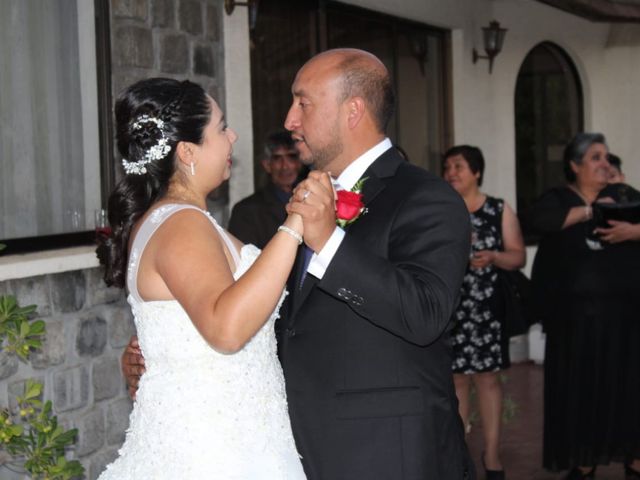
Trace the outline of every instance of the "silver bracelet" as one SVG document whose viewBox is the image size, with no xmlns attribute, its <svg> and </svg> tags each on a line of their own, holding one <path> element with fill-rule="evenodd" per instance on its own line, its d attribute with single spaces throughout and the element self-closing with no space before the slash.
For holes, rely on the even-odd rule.
<svg viewBox="0 0 640 480">
<path fill-rule="evenodd" d="M 278 227 L 278 231 L 282 231 L 290 235 L 297 240 L 297 241 L 299 245 L 303 243 L 303 238 L 301 234 L 290 228 L 284 225 L 282 225 Z"/>
</svg>

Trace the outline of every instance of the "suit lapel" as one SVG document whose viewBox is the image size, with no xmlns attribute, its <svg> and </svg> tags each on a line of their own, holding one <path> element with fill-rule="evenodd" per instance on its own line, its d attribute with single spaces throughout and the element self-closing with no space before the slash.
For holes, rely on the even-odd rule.
<svg viewBox="0 0 640 480">
<path fill-rule="evenodd" d="M 386 185 L 384 179 L 394 175 L 398 167 L 403 160 L 399 156 L 395 148 L 392 147 L 386 151 L 372 163 L 362 176 L 361 178 L 366 178 L 362 187 L 363 201 L 365 208 L 369 208 L 369 206 L 378 195 L 384 190 Z M 358 218 L 352 225 L 357 223 L 363 219 Z"/>
<path fill-rule="evenodd" d="M 304 302 L 318 282 L 318 279 L 312 275 L 306 275 L 302 284 L 298 286 L 298 289 L 294 298 L 294 311 L 294 315 L 300 307 Z"/>
<path fill-rule="evenodd" d="M 362 176 L 361 178 L 367 178 L 362 187 L 363 201 L 365 208 L 385 189 L 385 183 L 383 179 L 394 175 L 398 167 L 404 160 L 400 157 L 395 148 L 392 147 L 385 152 L 372 163 Z M 295 274 L 289 278 L 294 280 L 288 284 L 289 291 L 292 296 L 290 320 L 290 324 L 295 322 L 297 312 L 318 282 L 317 278 L 311 275 L 306 275 L 304 280 L 301 286 L 302 272 L 304 265 L 304 249 L 302 246 L 298 251 L 295 267 Z M 365 220 L 359 218 L 353 223 L 345 227 L 345 231 L 348 231 L 351 226 Z"/>
</svg>

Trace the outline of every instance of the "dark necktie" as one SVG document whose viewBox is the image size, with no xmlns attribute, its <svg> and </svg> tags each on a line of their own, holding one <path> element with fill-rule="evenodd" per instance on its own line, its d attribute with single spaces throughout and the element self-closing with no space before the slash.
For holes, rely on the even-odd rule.
<svg viewBox="0 0 640 480">
<path fill-rule="evenodd" d="M 307 273 L 307 269 L 309 265 L 311 259 L 314 252 L 306 245 L 304 245 L 304 259 L 299 288 L 302 288 L 302 286 L 306 277 Z"/>
</svg>

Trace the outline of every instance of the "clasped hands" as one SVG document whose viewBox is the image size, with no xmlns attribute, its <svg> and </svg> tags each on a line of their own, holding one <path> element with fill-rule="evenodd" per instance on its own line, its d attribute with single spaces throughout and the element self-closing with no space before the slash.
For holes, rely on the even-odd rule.
<svg viewBox="0 0 640 480">
<path fill-rule="evenodd" d="M 311 171 L 306 179 L 300 182 L 294 190 L 286 209 L 289 214 L 296 214 L 301 215 L 304 229 L 304 242 L 316 253 L 320 252 L 333 233 L 336 226 L 336 193 L 329 174 L 317 171 Z"/>
<path fill-rule="evenodd" d="M 494 263 L 496 254 L 496 252 L 491 250 L 483 250 L 481 251 L 474 252 L 470 259 L 469 263 L 471 268 L 478 269 L 482 269 Z"/>
</svg>

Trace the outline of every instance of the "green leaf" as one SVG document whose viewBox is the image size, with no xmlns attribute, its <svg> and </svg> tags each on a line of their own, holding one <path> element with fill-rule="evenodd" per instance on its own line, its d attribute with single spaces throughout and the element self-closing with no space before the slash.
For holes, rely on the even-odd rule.
<svg viewBox="0 0 640 480">
<path fill-rule="evenodd" d="M 14 296 L 8 295 L 10 296 L 4 296 L 0 297 L 0 310 L 4 311 L 9 312 L 16 308 L 17 304 L 17 300 Z"/>
<path fill-rule="evenodd" d="M 64 430 L 60 427 L 56 427 L 50 434 L 50 439 L 53 440 L 54 440 L 64 432 Z"/>
<path fill-rule="evenodd" d="M 30 324 L 30 330 L 29 334 L 32 335 L 41 335 L 45 333 L 45 329 L 46 325 L 44 321 L 42 320 L 36 320 Z"/>
<path fill-rule="evenodd" d="M 20 315 L 27 316 L 37 311 L 37 306 L 35 305 L 29 305 L 27 306 L 21 307 L 17 307 L 14 312 L 15 315 Z M 17 301 L 16 304 L 17 306 Z"/>
<path fill-rule="evenodd" d="M 69 476 L 70 477 L 68 478 L 82 475 L 85 471 L 84 468 L 79 461 L 75 460 L 71 460 L 73 461 L 68 462 L 66 468 L 66 472 Z"/>
<path fill-rule="evenodd" d="M 25 340 L 24 344 L 32 348 L 34 348 L 36 349 L 41 347 L 42 345 L 42 341 L 39 339 L 29 339 Z"/>
<path fill-rule="evenodd" d="M 19 350 L 18 350 L 14 353 L 21 359 L 26 362 L 28 359 L 28 353 L 24 353 L 23 351 Z"/>
<path fill-rule="evenodd" d="M 20 336 L 24 338 L 25 337 L 29 334 L 30 328 L 29 323 L 23 320 L 20 324 Z"/>
<path fill-rule="evenodd" d="M 56 439 L 56 443 L 64 445 L 68 444 L 74 441 L 75 438 L 77 434 L 77 429 L 71 429 L 59 435 Z"/>
<path fill-rule="evenodd" d="M 31 399 L 37 397 L 41 394 L 43 386 L 42 384 L 37 382 L 31 381 L 27 381 L 27 384 L 25 394 L 23 398 L 26 400 Z"/>
</svg>

